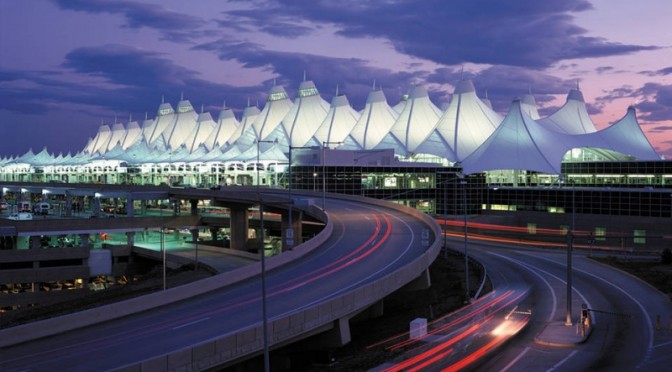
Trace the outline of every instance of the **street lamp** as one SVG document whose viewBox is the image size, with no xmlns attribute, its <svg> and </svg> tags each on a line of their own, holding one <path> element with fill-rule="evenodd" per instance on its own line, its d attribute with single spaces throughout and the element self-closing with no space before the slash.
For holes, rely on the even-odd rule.
<svg viewBox="0 0 672 372">
<path fill-rule="evenodd" d="M 322 159 L 321 157 L 322 165 L 322 180 L 323 186 L 322 207 L 322 211 L 326 211 L 325 207 L 326 191 L 326 173 L 325 150 L 328 145 L 341 145 L 344 143 L 341 141 L 323 141 L 322 144 Z"/>
<path fill-rule="evenodd" d="M 567 292 L 566 315 L 565 326 L 572 326 L 572 256 L 573 244 L 575 229 L 576 206 L 575 201 L 575 184 L 573 180 L 568 180 L 572 185 L 572 214 L 571 225 L 570 230 L 568 234 L 567 255 Z"/>
<path fill-rule="evenodd" d="M 260 240 L 260 251 L 261 273 L 262 308 L 263 336 L 264 358 L 264 369 L 266 372 L 270 371 L 270 361 L 268 339 L 267 309 L 266 296 L 266 281 L 265 258 L 264 229 L 264 216 L 263 205 L 260 190 L 259 173 L 260 151 L 260 143 L 272 143 L 277 144 L 279 140 L 275 139 L 274 141 L 257 140 L 257 162 L 256 166 L 257 174 L 257 195 L 259 202 L 260 228 L 260 232 L 259 236 Z"/>
<path fill-rule="evenodd" d="M 289 150 L 288 157 L 288 188 L 289 210 L 288 223 L 289 221 L 289 228 L 286 232 L 286 246 L 290 248 L 294 245 L 294 232 L 293 219 L 292 212 L 293 214 L 292 206 L 293 208 L 292 185 L 292 163 L 293 165 L 292 150 L 295 149 L 312 149 L 316 146 L 293 146 L 292 147 L 290 143 L 288 146 Z"/>
<path fill-rule="evenodd" d="M 463 173 L 457 173 L 458 178 L 461 180 L 459 184 L 463 185 L 462 189 L 463 193 L 463 217 L 464 245 L 465 267 L 465 288 L 466 298 L 468 302 L 471 302 L 469 279 L 468 241 L 467 228 L 467 207 L 466 188 L 467 182 Z"/>
<path fill-rule="evenodd" d="M 278 140 L 276 139 L 272 141 L 268 140 L 258 140 L 256 141 L 257 147 L 257 154 L 255 167 L 256 171 L 257 181 L 257 187 L 261 186 L 260 185 L 260 173 L 259 169 L 260 163 L 260 144 L 263 143 L 267 143 L 278 144 Z"/>
</svg>

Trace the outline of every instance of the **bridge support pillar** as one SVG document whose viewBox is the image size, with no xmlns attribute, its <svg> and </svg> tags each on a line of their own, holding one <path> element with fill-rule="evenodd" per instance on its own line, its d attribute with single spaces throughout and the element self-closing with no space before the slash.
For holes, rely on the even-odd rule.
<svg viewBox="0 0 672 372">
<path fill-rule="evenodd" d="M 199 236 L 199 229 L 197 228 L 195 229 L 190 229 L 191 237 L 192 238 L 191 242 L 195 243 L 198 242 Z M 216 235 L 214 238 L 216 239 Z"/>
<path fill-rule="evenodd" d="M 40 249 L 41 247 L 40 236 L 30 236 L 29 238 L 30 244 L 30 248 L 33 249 Z"/>
<path fill-rule="evenodd" d="M 134 232 L 126 232 L 127 242 L 128 247 L 131 248 L 134 246 L 135 241 L 135 237 L 136 233 Z"/>
<path fill-rule="evenodd" d="M 130 193 L 128 199 L 127 197 L 126 206 L 126 213 L 127 217 L 133 217 L 134 215 L 134 200 L 130 197 Z"/>
<path fill-rule="evenodd" d="M 72 202 L 72 196 L 68 194 L 66 194 L 65 199 L 65 208 L 64 215 L 68 217 L 72 216 L 73 203 Z"/>
<path fill-rule="evenodd" d="M 351 341 L 351 336 L 349 324 L 349 319 L 345 318 L 341 318 L 335 321 L 334 320 L 333 328 L 320 335 L 316 341 L 316 345 L 319 348 L 336 348 L 341 347 L 345 345 Z"/>
<path fill-rule="evenodd" d="M 291 227 L 289 220 L 289 211 L 282 212 L 281 230 L 282 232 L 282 250 L 285 251 L 290 249 L 302 243 L 302 219 L 303 215 L 301 211 L 293 210 L 291 217 Z"/>
<path fill-rule="evenodd" d="M 248 209 L 245 207 L 230 207 L 230 248 L 238 250 L 245 250 L 248 237 L 248 230 L 249 226 L 248 215 Z"/>
<path fill-rule="evenodd" d="M 89 234 L 80 234 L 81 246 L 83 248 L 90 248 L 89 243 Z"/>
<path fill-rule="evenodd" d="M 431 279 L 429 269 L 426 269 L 416 278 L 401 288 L 404 291 L 414 291 L 428 289 L 431 285 Z"/>
<path fill-rule="evenodd" d="M 189 199 L 190 205 L 190 213 L 193 217 L 194 216 L 198 215 L 198 200 L 192 199 L 190 201 Z"/>
</svg>

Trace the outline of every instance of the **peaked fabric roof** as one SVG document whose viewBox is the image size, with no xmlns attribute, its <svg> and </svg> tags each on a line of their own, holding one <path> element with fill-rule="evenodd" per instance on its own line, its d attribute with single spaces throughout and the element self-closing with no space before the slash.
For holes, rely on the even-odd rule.
<svg viewBox="0 0 672 372">
<path fill-rule="evenodd" d="M 399 116 L 399 113 L 390 107 L 382 90 L 374 90 L 369 93 L 365 107 L 361 112 L 358 120 L 345 140 L 344 148 L 351 149 L 360 149 L 369 150 L 376 147 L 390 130 Z"/>
<path fill-rule="evenodd" d="M 319 146 L 326 142 L 344 142 L 341 148 L 350 150 L 393 149 L 398 155 L 431 154 L 453 161 L 462 163 L 466 172 L 502 169 L 517 169 L 559 174 L 561 162 L 571 149 L 582 148 L 591 153 L 589 157 L 610 160 L 634 158 L 645 160 L 658 160 L 659 156 L 649 142 L 637 121 L 635 110 L 631 107 L 621 120 L 600 131 L 596 130 L 587 112 L 583 96 L 578 89 L 570 90 L 565 105 L 550 116 L 536 120 L 538 112 L 533 96 L 529 94 L 514 102 L 504 119 L 477 96 L 472 81 L 464 80 L 457 85 L 449 105 L 442 111 L 431 102 L 424 88 L 417 86 L 395 106 L 399 112 L 390 106 L 382 90 L 374 90 L 369 93 L 364 109 L 359 113 L 351 107 L 346 96 L 336 94 L 329 106 L 321 97 L 313 81 L 302 81 L 293 104 L 283 87 L 273 86 L 262 111 L 248 103 L 239 122 L 231 109 L 223 108 L 216 121 L 207 113 L 196 114 L 190 102 L 182 98 L 175 111 L 169 103 L 162 102 L 154 119 L 145 118 L 141 126 L 135 120 L 125 124 L 101 125 L 82 151 L 73 156 L 53 155 L 44 149 L 36 155 L 30 150 L 22 156 L 0 159 L 1 166 L 69 166 L 109 160 L 124 161 L 135 164 L 166 162 L 242 161 L 259 158 L 283 161 L 290 145 L 294 147 Z"/>
<path fill-rule="evenodd" d="M 295 147 L 299 147 L 307 145 L 326 116 L 330 106 L 327 102 L 322 99 L 315 85 L 312 81 L 303 81 L 300 85 L 295 102 L 287 114 L 282 121 L 282 128 L 284 132 L 277 131 L 276 135 L 268 136 L 271 138 L 277 138 L 284 145 Z"/>
<path fill-rule="evenodd" d="M 283 119 L 289 112 L 293 104 L 285 90 L 282 86 L 273 86 L 270 90 L 264 107 L 261 112 L 254 121 L 253 126 L 258 138 L 262 140 L 274 140 L 271 135 L 281 123 Z"/>
<path fill-rule="evenodd" d="M 551 131 L 538 124 L 522 111 L 520 101 L 516 99 L 511 105 L 509 112 L 498 127 L 486 141 L 461 162 L 464 172 L 468 174 L 477 173 L 488 170 L 511 169 L 529 170 L 552 174 L 560 174 L 560 169 L 562 158 L 567 151 L 572 148 L 570 136 Z"/>
<path fill-rule="evenodd" d="M 433 138 L 435 142 L 439 141 L 446 144 L 450 150 L 446 152 L 446 158 L 453 161 L 459 161 L 467 157 L 491 135 L 502 120 L 501 116 L 495 112 L 478 98 L 472 80 L 462 80 L 456 87 L 449 106 L 438 120 Z M 454 158 L 450 157 L 452 151 Z"/>
<path fill-rule="evenodd" d="M 597 130 L 587 111 L 583 95 L 578 89 L 572 89 L 569 93 L 565 104 L 560 109 L 549 116 L 538 120 L 539 123 L 547 128 L 561 133 L 574 134 L 582 134 L 596 132 Z"/>
<path fill-rule="evenodd" d="M 394 148 L 396 152 L 402 154 L 411 153 L 415 153 L 417 149 L 435 128 L 438 120 L 441 115 L 441 111 L 432 103 L 424 87 L 417 86 L 412 89 L 407 102 L 391 129 L 389 133 L 376 148 Z"/>
<path fill-rule="evenodd" d="M 347 98 L 345 95 L 338 95 L 333 97 L 329 111 L 321 124 L 315 133 L 313 140 L 318 144 L 329 143 L 331 148 L 334 143 L 343 142 L 350 133 L 361 115 L 351 107 Z"/>
</svg>

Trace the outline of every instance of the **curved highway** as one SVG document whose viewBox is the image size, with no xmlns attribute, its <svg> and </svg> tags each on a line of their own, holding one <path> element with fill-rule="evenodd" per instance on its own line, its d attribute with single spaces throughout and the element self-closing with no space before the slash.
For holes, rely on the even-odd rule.
<svg viewBox="0 0 672 372">
<path fill-rule="evenodd" d="M 527 328 L 505 348 L 479 366 L 480 371 L 548 371 L 613 370 L 626 371 L 640 369 L 654 371 L 666 371 L 672 361 L 672 325 L 668 324 L 672 316 L 672 304 L 668 298 L 654 288 L 630 275 L 599 263 L 575 252 L 573 256 L 573 277 L 572 314 L 575 325 L 579 317 L 581 306 L 584 302 L 592 311 L 594 326 L 586 342 L 565 347 L 551 346 L 535 342 L 549 323 L 564 322 L 566 313 L 566 252 L 561 250 L 554 251 L 524 248 L 509 248 L 471 243 L 469 254 L 486 265 L 495 287 L 528 283 L 532 288 L 530 294 L 521 306 L 532 309 L 531 320 Z M 657 328 L 656 319 L 659 315 L 663 322 Z"/>
<path fill-rule="evenodd" d="M 260 278 L 257 274 L 254 278 L 235 283 L 222 289 L 142 313 L 33 341 L 0 349 L 0 370 L 65 371 L 109 370 L 140 365 L 144 361 L 162 361 L 161 357 L 170 354 L 179 356 L 179 350 L 193 351 L 191 347 L 234 334 L 247 338 L 246 330 L 254 331 L 262 321 L 262 302 Z M 320 304 L 346 295 L 357 289 L 388 276 L 413 262 L 428 251 L 436 239 L 433 233 L 437 228 L 398 210 L 352 200 L 327 199 L 326 209 L 333 224 L 333 232 L 327 241 L 310 254 L 267 272 L 266 279 L 267 316 L 269 323 L 279 319 L 290 319 L 294 315 L 312 308 L 319 312 Z M 168 369 L 181 367 L 177 361 L 173 366 L 168 358 L 168 365 L 146 364 L 142 368 Z M 426 261 L 425 268 L 433 261 L 435 254 Z M 379 296 L 388 293 L 372 295 L 372 302 Z M 257 345 L 256 349 L 250 351 L 258 353 L 261 345 Z M 365 308 L 353 309 L 353 314 Z"/>
</svg>

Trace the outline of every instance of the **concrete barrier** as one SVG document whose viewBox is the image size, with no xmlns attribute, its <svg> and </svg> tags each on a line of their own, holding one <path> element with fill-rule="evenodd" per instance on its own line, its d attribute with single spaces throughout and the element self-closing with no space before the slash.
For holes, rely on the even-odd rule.
<svg viewBox="0 0 672 372">
<path fill-rule="evenodd" d="M 215 290 L 232 283 L 260 274 L 261 270 L 261 262 L 242 267 L 238 269 L 177 287 L 135 298 L 70 314 L 34 322 L 0 330 L 0 348 L 49 336 L 102 322 L 108 321 L 157 307 L 162 306 Z M 291 251 L 269 258 L 266 262 L 267 270 L 283 265 L 310 252 L 321 245 L 331 234 L 333 230 L 333 222 L 327 221 L 323 230 L 313 238 L 297 246 Z M 314 210 L 306 210 L 306 212 L 324 221 L 327 217 L 320 209 Z"/>
<path fill-rule="evenodd" d="M 396 210 L 420 219 L 432 233 L 427 250 L 406 266 L 375 281 L 354 289 L 330 300 L 268 322 L 269 346 L 284 344 L 314 334 L 328 330 L 340 323 L 339 319 L 348 319 L 420 276 L 436 258 L 441 251 L 440 228 L 433 218 L 415 209 L 375 199 L 366 199 L 366 203 Z M 106 321 L 182 300 L 200 294 L 220 288 L 230 283 L 260 274 L 260 262 L 239 269 L 161 292 L 65 316 L 14 327 L 0 331 L 0 347 L 6 346 L 67 331 L 88 325 Z M 241 358 L 260 352 L 263 347 L 263 327 L 259 326 L 245 329 L 174 352 L 122 368 L 127 371 L 186 370 L 200 370 L 230 364 Z M 308 212 L 327 222 L 324 229 L 315 237 L 287 252 L 267 259 L 267 269 L 270 270 L 309 253 L 323 243 L 333 232 L 333 223 L 321 209 L 311 205 Z M 361 197 L 333 194 L 328 197 L 361 202 Z"/>
</svg>

